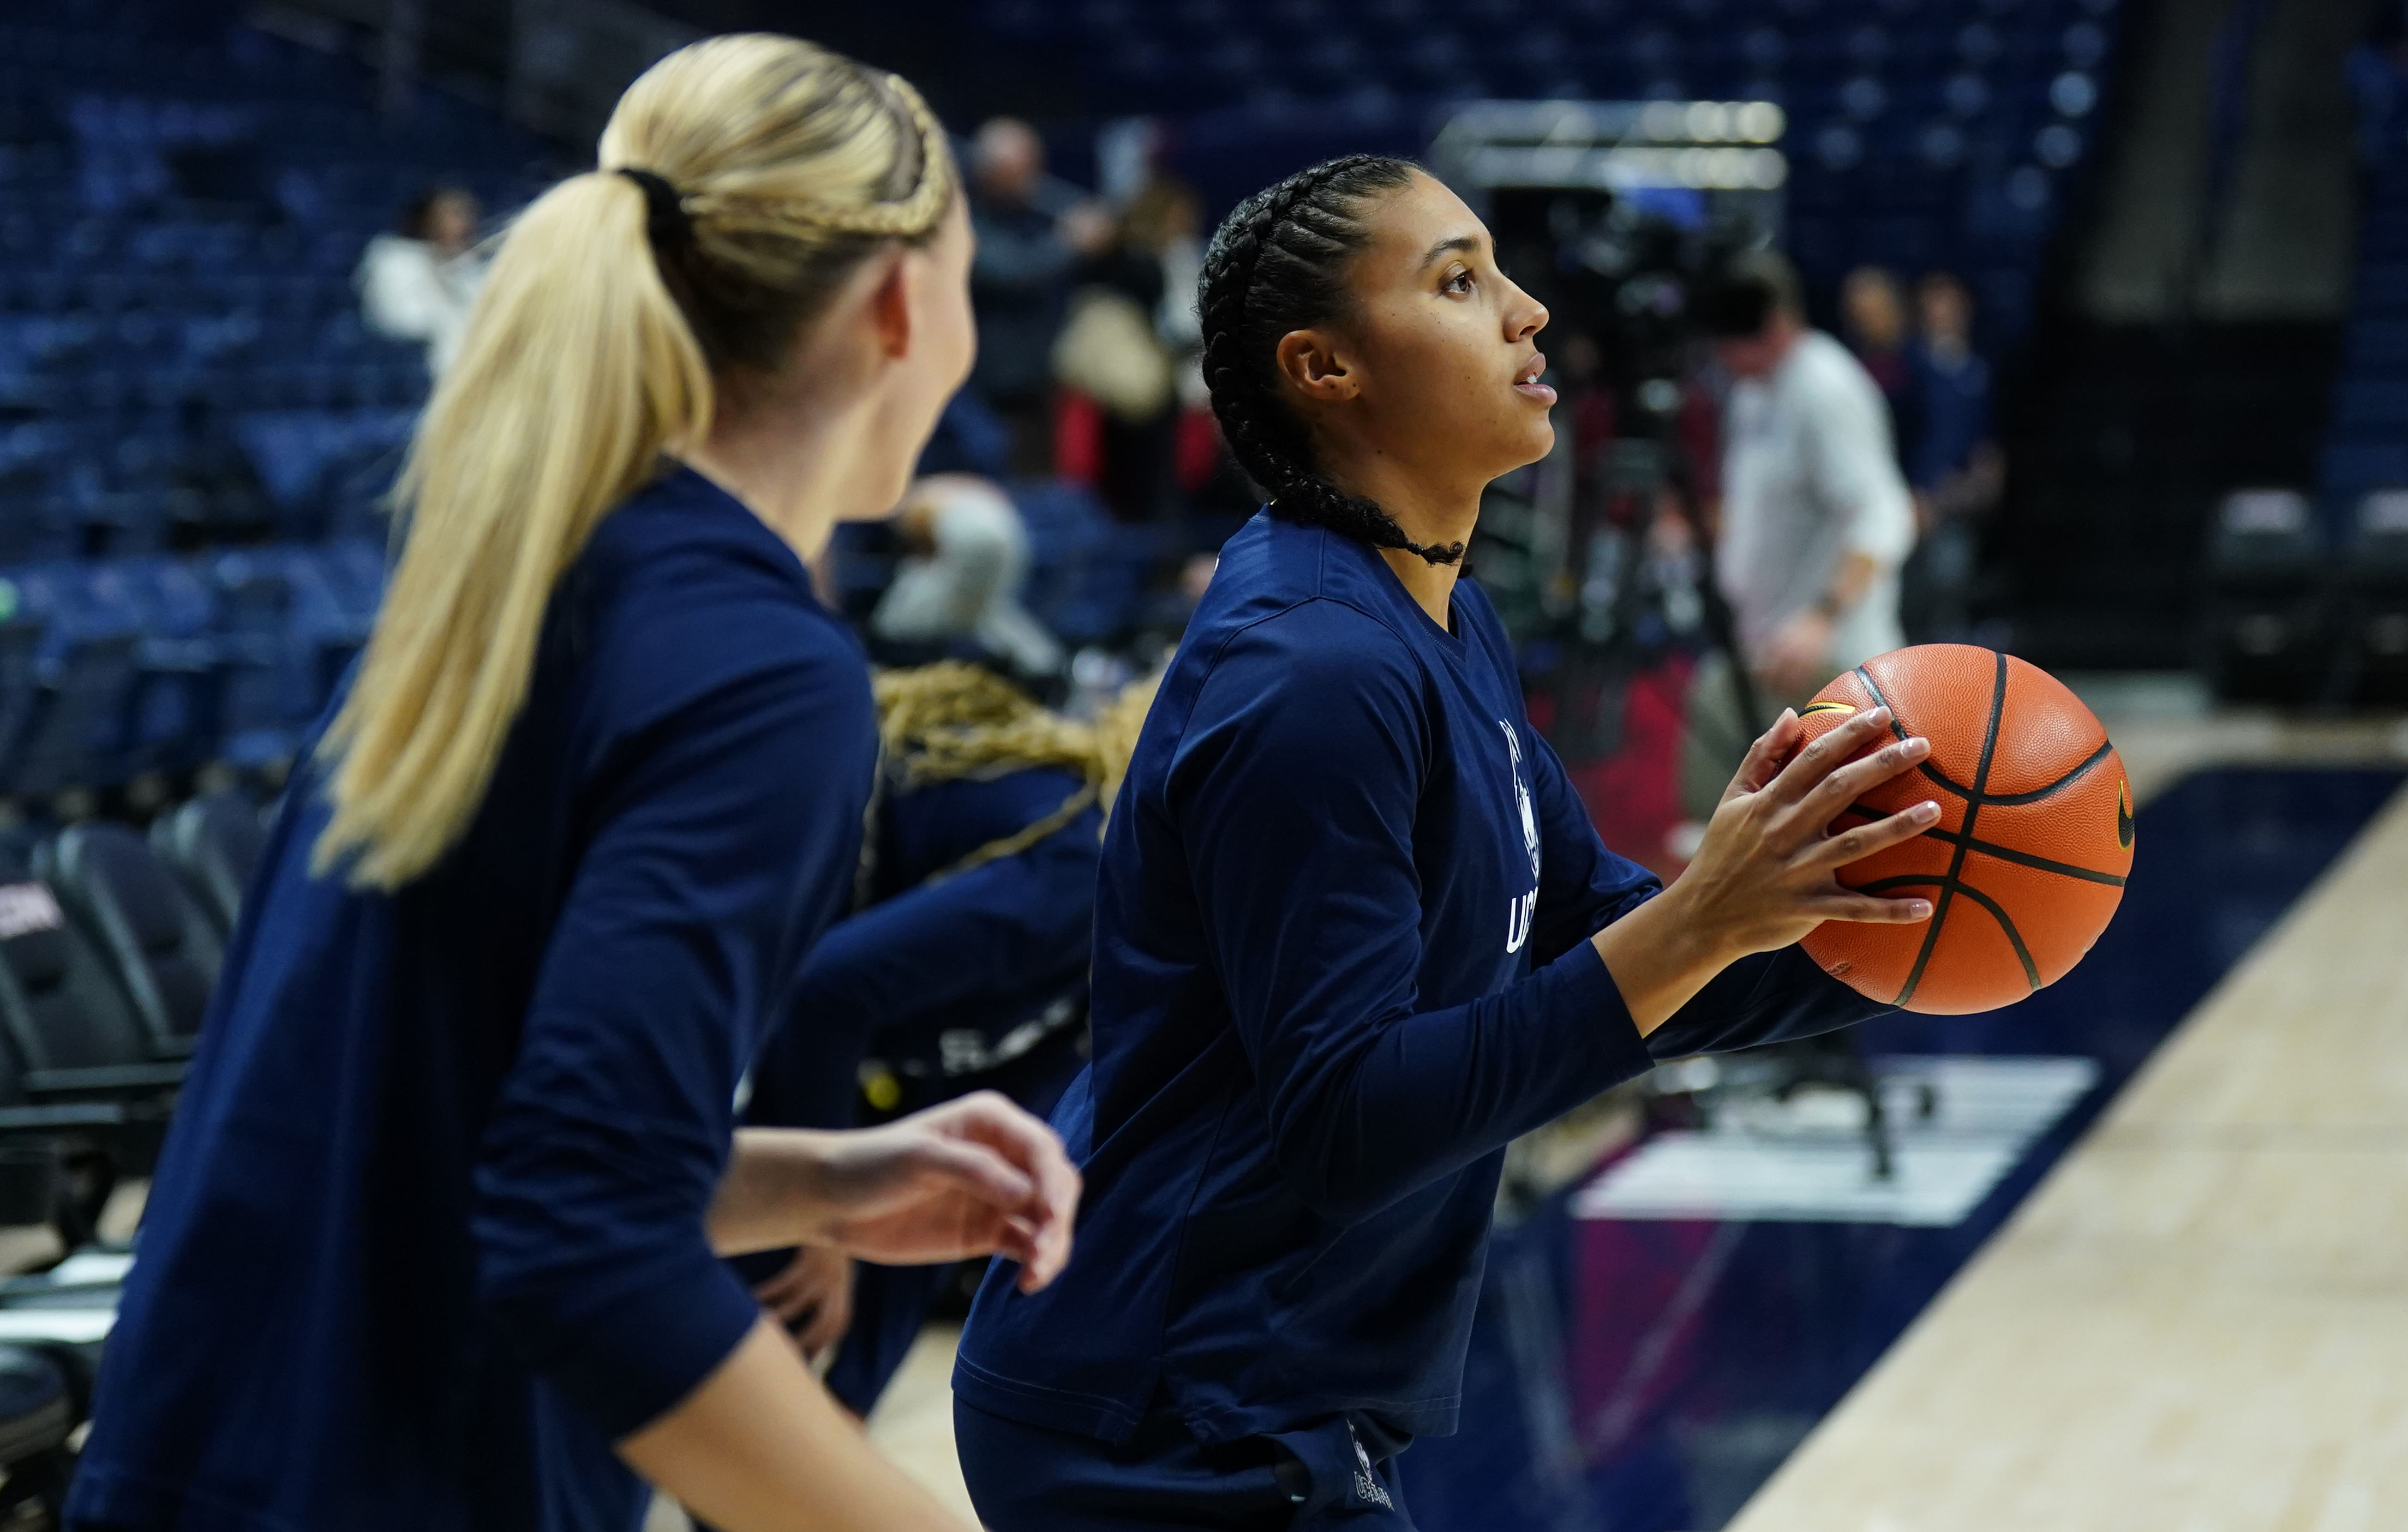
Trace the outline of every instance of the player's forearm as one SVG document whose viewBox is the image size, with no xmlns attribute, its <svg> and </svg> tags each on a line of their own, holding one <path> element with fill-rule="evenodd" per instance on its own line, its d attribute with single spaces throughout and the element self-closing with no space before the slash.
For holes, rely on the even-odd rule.
<svg viewBox="0 0 2408 1532">
<path fill-rule="evenodd" d="M 1590 938 L 1612 978 L 1641 1037 L 1650 1036 L 1706 987 L 1742 952 L 1719 941 L 1687 912 L 1687 893 L 1677 881 L 1670 888 L 1600 930 Z"/>
<path fill-rule="evenodd" d="M 737 1131 L 730 1160 L 708 1214 L 706 1227 L 715 1253 L 725 1255 L 821 1242 L 831 1210 L 825 1192 L 824 1167 L 835 1134 L 824 1130 L 750 1127 Z"/>
<path fill-rule="evenodd" d="M 839 1409 L 803 1366 L 791 1341 L 765 1318 L 701 1385 L 665 1416 L 617 1443 L 618 1453 L 632 1468 L 695 1514 L 727 1532 L 967 1532 L 962 1525 L 871 1450 L 854 1420 Z"/>
</svg>

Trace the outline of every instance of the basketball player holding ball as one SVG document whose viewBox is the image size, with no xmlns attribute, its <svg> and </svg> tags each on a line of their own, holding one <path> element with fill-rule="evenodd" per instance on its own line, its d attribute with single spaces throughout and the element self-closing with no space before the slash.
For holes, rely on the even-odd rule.
<svg viewBox="0 0 2408 1532">
<path fill-rule="evenodd" d="M 1509 642 L 1483 593 L 1456 576 L 1484 484 L 1545 454 L 1553 438 L 1537 336 L 1548 314 L 1498 270 L 1486 229 L 1450 191 L 1406 161 L 1355 156 L 1306 170 L 1240 205 L 1215 236 L 1199 290 L 1207 381 L 1232 451 L 1273 502 L 1233 538 L 1160 688 L 1107 835 L 1096 925 L 1092 1058 L 1054 1116 L 1086 1180 L 1079 1258 L 1044 1292 L 1025 1293 L 999 1261 L 979 1295 L 955 1374 L 957 1436 L 968 1487 L 990 1531 L 1412 1525 L 1392 1460 L 1417 1434 L 1451 1431 L 1504 1145 L 1658 1059 L 1827 1032 L 1887 1009 L 1827 974 L 1795 944 L 1824 922 L 1920 923 L 1932 914 L 1928 891 L 1856 892 L 1840 884 L 1842 866 L 1915 838 L 1940 816 L 1926 795 L 1866 821 L 1842 812 L 1927 759 L 1927 740 L 1891 736 L 1888 710 L 1862 708 L 1811 743 L 1787 712 L 1746 754 L 1688 870 L 1669 887 L 1608 851 L 1523 706 Z"/>
</svg>

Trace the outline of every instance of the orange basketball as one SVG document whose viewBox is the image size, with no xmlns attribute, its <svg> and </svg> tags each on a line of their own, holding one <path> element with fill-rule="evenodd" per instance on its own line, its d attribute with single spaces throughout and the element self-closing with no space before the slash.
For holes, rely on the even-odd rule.
<svg viewBox="0 0 2408 1532">
<path fill-rule="evenodd" d="M 1929 922 L 1913 926 L 1828 922 L 1805 937 L 1803 949 L 1828 973 L 1870 997 L 1922 1012 L 1967 1013 L 2009 1004 L 2064 976 L 2090 948 L 2117 908 L 2132 858 L 2132 809 L 2122 764 L 2097 718 L 2062 683 L 2028 663 L 1975 646 L 1925 644 L 1881 655 L 1827 685 L 1800 713 L 1808 739 L 1818 737 L 1860 709 L 1887 705 L 1896 735 L 1928 737 L 1932 753 L 1916 768 L 1860 796 L 1840 821 L 1878 819 L 1928 798 L 1941 805 L 1941 820 L 1925 834 L 1842 868 L 1839 879 L 1849 887 L 1896 896 L 1928 895 L 1935 910 Z"/>
</svg>

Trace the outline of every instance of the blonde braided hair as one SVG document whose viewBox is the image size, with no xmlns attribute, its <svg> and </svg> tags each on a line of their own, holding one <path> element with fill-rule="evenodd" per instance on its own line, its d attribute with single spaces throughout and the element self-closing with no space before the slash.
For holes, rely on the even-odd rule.
<svg viewBox="0 0 2408 1532">
<path fill-rule="evenodd" d="M 872 815 L 884 796 L 958 780 L 990 780 L 1031 768 L 1056 768 L 1078 775 L 1083 781 L 1055 810 L 1014 833 L 985 844 L 924 880 L 930 884 L 1029 848 L 1065 827 L 1093 804 L 1110 815 L 1160 678 L 1152 676 L 1125 687 L 1090 723 L 1045 709 L 1017 687 L 984 668 L 949 660 L 927 666 L 881 671 L 872 680 L 880 718 L 882 770 Z M 861 888 L 865 895 L 871 871 L 874 837 L 865 837 Z"/>
<path fill-rule="evenodd" d="M 740 173 L 723 176 L 708 188 L 681 194 L 681 206 L 703 236 L 742 240 L 744 236 L 790 238 L 797 226 L 872 239 L 919 239 L 932 232 L 950 206 L 953 190 L 953 166 L 944 128 L 924 98 L 901 76 L 888 73 L 875 83 L 910 120 L 917 138 L 917 177 L 910 190 L 899 197 L 873 203 L 847 205 L 813 197 L 796 197 L 781 189 L 776 179 Z"/>
</svg>

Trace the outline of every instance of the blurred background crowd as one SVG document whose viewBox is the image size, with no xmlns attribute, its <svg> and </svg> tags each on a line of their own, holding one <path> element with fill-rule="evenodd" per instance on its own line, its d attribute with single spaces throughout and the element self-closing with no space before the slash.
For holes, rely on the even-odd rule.
<svg viewBox="0 0 2408 1532">
<path fill-rule="evenodd" d="M 808 16 L 765 1 L 477 7 L 445 0 L 284 0 L 251 6 L 67 0 L 0 24 L 0 791 L 30 814 L 164 798 L 205 767 L 272 773 L 366 628 L 385 531 L 377 511 L 417 405 L 455 348 L 491 236 L 532 189 L 579 162 L 617 85 L 652 55 L 698 32 L 757 24 L 808 31 L 921 80 L 954 128 L 974 199 L 980 357 L 897 523 L 848 534 L 824 577 L 885 659 L 981 653 L 1059 700 L 1103 694 L 1173 642 L 1220 542 L 1260 499 L 1223 451 L 1200 383 L 1192 294 L 1205 239 L 1235 197 L 1302 162 L 1355 148 L 1426 155 L 1495 226 L 1507 267 L 1549 304 L 1559 451 L 1495 491 L 1473 562 L 1521 642 L 1532 700 L 1618 847 L 1660 864 L 1681 850 L 1680 753 L 1701 709 L 1767 706 L 1823 679 L 1784 666 L 1714 568 L 1747 381 L 1703 321 L 1702 296 L 1735 256 L 1781 251 L 1802 335 L 1834 338 L 1880 398 L 1879 444 L 1913 523 L 1873 537 L 1885 632 L 1998 643 L 2053 666 L 2195 670 L 2221 692 L 2337 709 L 2398 694 L 2408 673 L 2408 622 L 2380 553 L 2398 543 L 2408 453 L 2408 246 L 2400 6 L 2162 5 L 2128 13 L 2118 0 L 1492 0 L 1464 7 L 1286 0 L 959 0 Z M 1541 128 L 1480 117 L 1480 100 L 1624 104 Z"/>
</svg>

